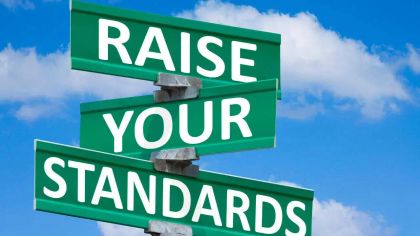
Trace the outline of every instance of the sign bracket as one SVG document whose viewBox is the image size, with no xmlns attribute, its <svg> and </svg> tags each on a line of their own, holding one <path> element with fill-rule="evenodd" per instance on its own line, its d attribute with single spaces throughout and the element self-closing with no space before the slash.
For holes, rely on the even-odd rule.
<svg viewBox="0 0 420 236">
<path fill-rule="evenodd" d="M 150 234 L 153 236 L 193 236 L 192 228 L 188 226 L 160 221 L 152 220 L 150 220 L 148 224 L 148 229 L 144 232 Z"/>
<path fill-rule="evenodd" d="M 163 73 L 159 73 L 157 80 L 153 84 L 161 87 L 161 90 L 155 91 L 154 94 L 154 102 L 159 103 L 173 101 L 184 100 L 197 98 L 199 95 L 199 91 L 202 86 L 202 82 L 200 79 L 191 77 L 173 74 Z"/>
<path fill-rule="evenodd" d="M 175 174 L 182 175 L 190 177 L 197 177 L 199 170 L 199 165 L 193 165 L 192 161 L 200 159 L 199 158 L 196 153 L 195 148 L 182 148 L 178 149 L 171 149 L 163 150 L 156 152 L 151 153 L 151 161 L 153 162 L 155 170 L 163 172 L 173 173 Z"/>
</svg>

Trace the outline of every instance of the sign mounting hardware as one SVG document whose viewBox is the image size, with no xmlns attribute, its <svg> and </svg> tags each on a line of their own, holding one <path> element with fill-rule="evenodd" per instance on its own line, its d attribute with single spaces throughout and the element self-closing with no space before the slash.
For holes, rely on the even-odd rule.
<svg viewBox="0 0 420 236">
<path fill-rule="evenodd" d="M 199 94 L 202 84 L 200 79 L 173 74 L 159 73 L 157 80 L 154 84 L 161 87 L 161 90 L 155 91 L 154 94 L 154 99 L 156 103 L 175 101 L 197 98 Z M 180 148 L 178 149 L 169 149 L 151 153 L 151 160 L 154 164 L 154 168 L 158 171 L 160 171 L 193 177 L 197 176 L 199 171 L 199 167 L 191 162 L 199 159 L 194 148 Z"/>
<path fill-rule="evenodd" d="M 159 73 L 157 81 L 154 82 L 154 85 L 162 87 L 161 90 L 155 91 L 154 94 L 154 99 L 156 103 L 166 102 L 173 101 L 190 99 L 197 98 L 199 94 L 199 91 L 202 87 L 202 83 L 200 79 L 195 78 L 186 76 L 171 74 L 163 73 Z"/>
<path fill-rule="evenodd" d="M 192 228 L 187 226 L 176 224 L 165 222 L 153 220 L 152 220 L 150 221 L 149 222 L 148 229 L 144 232 L 150 234 L 153 236 L 193 236 L 192 229 Z"/>
<path fill-rule="evenodd" d="M 158 151 L 151 154 L 151 161 L 153 162 L 155 170 L 163 172 L 171 173 L 181 175 L 192 177 L 197 177 L 200 168 L 196 165 L 192 165 L 192 161 L 200 159 L 199 158 L 196 153 L 195 148 L 182 148 L 178 149 L 170 149 Z"/>
<path fill-rule="evenodd" d="M 161 90 L 155 91 L 154 94 L 154 101 L 157 103 L 191 99 L 197 98 L 202 85 L 202 83 L 200 79 L 172 74 L 163 73 L 159 73 L 157 81 L 154 84 L 161 87 Z M 199 170 L 199 165 L 192 165 L 192 161 L 200 159 L 198 158 L 195 148 L 181 148 L 177 149 L 169 149 L 151 153 L 151 160 L 154 165 L 154 169 L 158 171 L 193 177 L 197 177 Z M 159 221 L 149 221 L 149 226 L 146 232 L 154 236 L 156 235 L 165 236 L 192 236 L 192 227 L 180 225 Z"/>
</svg>

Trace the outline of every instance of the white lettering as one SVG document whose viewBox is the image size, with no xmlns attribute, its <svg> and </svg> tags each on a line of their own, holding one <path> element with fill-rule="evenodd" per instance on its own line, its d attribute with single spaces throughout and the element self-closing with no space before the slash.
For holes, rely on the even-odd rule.
<svg viewBox="0 0 420 236">
<path fill-rule="evenodd" d="M 123 142 L 122 138 L 134 113 L 133 111 L 126 111 L 121 122 L 119 128 L 117 125 L 112 115 L 113 114 L 103 114 L 103 117 L 110 131 L 114 138 L 114 152 L 117 153 L 122 152 L 123 146 Z"/>
<path fill-rule="evenodd" d="M 240 129 L 241 133 L 242 133 L 243 137 L 252 137 L 251 131 L 247 123 L 244 119 L 250 112 L 250 105 L 248 100 L 244 98 L 230 98 L 222 100 L 222 110 L 221 115 L 222 131 L 222 140 L 226 140 L 230 139 L 231 123 L 236 123 Z M 239 114 L 232 116 L 230 113 L 232 105 L 239 105 L 241 109 L 240 110 Z"/>
<path fill-rule="evenodd" d="M 107 167 L 103 167 L 92 199 L 92 204 L 94 205 L 98 205 L 101 198 L 108 198 L 113 200 L 114 204 L 117 209 L 123 209 L 123 207 L 122 203 L 116 182 L 113 171 L 111 168 Z M 104 191 L 104 186 L 106 181 L 108 181 L 110 187 L 110 191 Z"/>
<path fill-rule="evenodd" d="M 181 72 L 186 73 L 190 73 L 190 34 L 188 33 L 182 32 L 181 35 Z"/>
<path fill-rule="evenodd" d="M 158 60 L 163 60 L 166 70 L 175 71 L 175 68 L 163 34 L 160 28 L 153 27 L 149 27 L 144 40 L 137 57 L 135 64 L 139 66 L 143 66 L 147 58 L 157 59 Z M 154 39 L 156 40 L 160 52 L 151 52 L 150 49 Z"/>
<path fill-rule="evenodd" d="M 193 222 L 198 222 L 200 218 L 201 215 L 205 215 L 212 216 L 214 220 L 215 225 L 220 226 L 222 226 L 221 218 L 219 212 L 218 208 L 213 189 L 213 187 L 208 185 L 203 185 L 194 213 L 192 219 Z M 208 199 L 210 204 L 210 209 L 208 209 L 204 208 L 204 206 L 206 199 Z"/>
<path fill-rule="evenodd" d="M 299 230 L 297 233 L 294 233 L 286 229 L 286 236 L 305 236 L 306 234 L 306 225 L 304 221 L 298 216 L 295 214 L 294 210 L 295 208 L 299 208 L 305 211 L 305 205 L 301 202 L 297 201 L 293 201 L 289 203 L 287 207 L 287 215 L 290 219 L 293 222 L 298 226 Z"/>
<path fill-rule="evenodd" d="M 128 172 L 128 178 L 127 176 L 128 181 L 127 194 L 127 209 L 130 211 L 134 211 L 134 189 L 137 189 L 137 193 L 139 194 L 141 201 L 145 209 L 148 214 L 155 214 L 156 208 L 156 177 L 152 175 L 150 175 L 149 180 L 149 197 L 148 197 L 142 184 L 137 173 L 133 172 Z"/>
<path fill-rule="evenodd" d="M 147 109 L 140 113 L 136 121 L 135 126 L 135 137 L 137 142 L 140 147 L 147 149 L 155 149 L 161 147 L 167 143 L 171 137 L 173 126 L 171 114 L 165 108 L 157 107 L 153 107 Z M 161 138 L 156 141 L 150 142 L 144 138 L 144 124 L 146 119 L 152 115 L 158 115 L 162 118 L 163 122 L 163 132 Z"/>
<path fill-rule="evenodd" d="M 166 178 L 164 178 L 163 181 L 163 216 L 173 218 L 181 218 L 185 217 L 188 213 L 191 206 L 191 197 L 190 192 L 186 185 L 182 182 L 177 180 Z M 180 190 L 183 196 L 183 201 L 180 201 L 183 203 L 181 209 L 177 211 L 172 211 L 170 207 L 171 201 L 171 186 L 176 187 Z"/>
<path fill-rule="evenodd" d="M 180 105 L 179 110 L 179 130 L 181 138 L 183 141 L 189 144 L 198 144 L 203 142 L 207 140 L 210 136 L 212 132 L 213 128 L 213 102 L 211 101 L 206 101 L 204 104 L 204 129 L 202 134 L 196 137 L 192 137 L 189 133 L 188 128 L 188 106 L 189 105 L 185 104 Z"/>
<path fill-rule="evenodd" d="M 199 53 L 207 59 L 211 61 L 215 66 L 214 70 L 206 70 L 199 66 L 197 66 L 197 72 L 202 75 L 207 77 L 214 78 L 221 76 L 224 73 L 225 67 L 224 61 L 217 55 L 210 51 L 207 47 L 208 44 L 211 43 L 215 44 L 220 47 L 224 46 L 223 45 L 223 41 L 218 38 L 210 36 L 207 36 L 200 38 L 198 42 L 198 49 Z"/>
<path fill-rule="evenodd" d="M 117 50 L 120 56 L 123 63 L 128 64 L 132 64 L 131 59 L 124 45 L 130 38 L 130 32 L 127 26 L 120 22 L 111 20 L 103 19 L 99 19 L 99 59 L 104 60 L 108 60 L 109 55 L 108 50 L 109 45 L 113 45 Z M 112 27 L 119 30 L 120 34 L 119 38 L 109 38 L 109 28 Z"/>
<path fill-rule="evenodd" d="M 228 189 L 230 190 L 227 190 L 227 204 L 226 213 L 226 226 L 229 228 L 233 228 L 233 217 L 235 213 L 238 216 L 245 231 L 250 231 L 250 228 L 248 220 L 245 214 L 245 212 L 249 209 L 250 203 L 248 196 L 242 192 Z M 235 207 L 234 204 L 235 198 L 239 198 L 240 199 L 242 203 L 239 207 Z"/>
<path fill-rule="evenodd" d="M 254 60 L 249 59 L 241 58 L 241 49 L 256 51 L 258 47 L 254 44 L 244 43 L 242 42 L 232 41 L 232 80 L 246 83 L 249 82 L 255 82 L 256 78 L 254 77 L 241 75 L 241 65 L 254 66 L 255 64 Z"/>
<path fill-rule="evenodd" d="M 68 163 L 69 168 L 76 168 L 78 171 L 78 185 L 77 183 L 78 189 L 78 201 L 84 203 L 85 201 L 85 179 L 86 171 L 95 171 L 95 166 L 91 164 L 84 163 L 73 161 L 70 160 Z"/>
<path fill-rule="evenodd" d="M 255 230 L 257 233 L 270 234 L 275 234 L 280 228 L 282 224 L 282 210 L 280 204 L 273 198 L 266 196 L 261 195 L 257 195 L 256 198 L 256 205 L 255 226 Z M 266 203 L 270 204 L 273 208 L 275 212 L 274 215 L 275 217 L 274 222 L 272 226 L 268 227 L 262 225 L 263 221 L 263 204 Z"/>
<path fill-rule="evenodd" d="M 43 189 L 44 194 L 48 197 L 58 199 L 56 198 L 61 198 L 65 195 L 67 190 L 67 186 L 65 180 L 52 169 L 52 165 L 57 165 L 63 168 L 65 167 L 65 163 L 62 159 L 55 157 L 50 157 L 45 161 L 44 166 L 44 170 L 47 176 L 52 180 L 58 185 L 58 189 L 55 191 L 53 191 L 45 187 Z"/>
</svg>

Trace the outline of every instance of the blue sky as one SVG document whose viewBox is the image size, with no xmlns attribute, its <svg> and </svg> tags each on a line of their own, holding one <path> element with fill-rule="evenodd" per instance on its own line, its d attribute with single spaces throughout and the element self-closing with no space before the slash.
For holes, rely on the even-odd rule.
<svg viewBox="0 0 420 236">
<path fill-rule="evenodd" d="M 201 163 L 204 169 L 277 182 L 286 181 L 315 190 L 314 235 L 327 236 L 391 235 L 410 236 L 418 235 L 420 183 L 420 34 L 418 29 L 420 5 L 419 1 L 349 1 L 345 3 L 334 1 L 298 1 L 294 0 L 274 1 L 239 0 L 231 1 L 140 1 L 112 0 L 99 3 L 165 15 L 177 15 L 185 17 L 277 32 L 282 34 L 282 79 L 284 99 L 278 104 L 277 135 L 277 147 L 273 149 L 203 157 Z M 38 138 L 73 145 L 78 145 L 79 129 L 79 103 L 111 97 L 120 97 L 150 93 L 151 85 L 145 82 L 71 71 L 68 64 L 69 26 L 69 7 L 67 1 L 53 0 L 36 1 L 26 0 L 0 0 L 0 142 L 0 223 L 0 235 L 141 235 L 140 231 L 101 224 L 91 221 L 33 211 L 33 139 Z"/>
</svg>

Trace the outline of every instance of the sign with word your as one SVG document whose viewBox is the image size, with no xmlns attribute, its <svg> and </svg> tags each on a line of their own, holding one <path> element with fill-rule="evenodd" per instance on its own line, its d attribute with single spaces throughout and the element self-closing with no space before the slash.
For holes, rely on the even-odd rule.
<svg viewBox="0 0 420 236">
<path fill-rule="evenodd" d="M 279 34 L 257 31 L 172 17 L 167 17 L 86 3 L 73 0 L 71 11 L 71 60 L 73 69 L 83 70 L 147 80 L 155 81 L 159 72 L 191 76 L 202 79 L 204 87 L 208 87 L 232 83 L 244 83 L 272 79 L 277 79 L 280 85 L 280 43 L 281 39 Z"/>
<path fill-rule="evenodd" d="M 195 235 L 217 236 L 224 235 L 265 235 L 300 236 L 311 235 L 311 224 L 313 191 L 278 185 L 271 183 L 225 175 L 201 170 L 197 178 L 191 178 L 154 171 L 152 162 L 83 149 L 40 141 L 35 142 L 35 209 L 45 211 L 143 228 L 147 228 L 149 220 L 157 220 L 191 226 Z"/>
<path fill-rule="evenodd" d="M 275 146 L 275 128 L 276 110 L 277 80 L 267 80 L 263 81 L 201 89 L 198 98 L 189 100 L 182 100 L 155 104 L 153 96 L 146 96 L 118 99 L 81 104 L 81 120 L 80 143 L 81 147 L 128 156 L 148 159 L 153 151 L 176 148 L 195 147 L 198 155 L 210 154 L 262 148 L 270 148 Z"/>
</svg>

